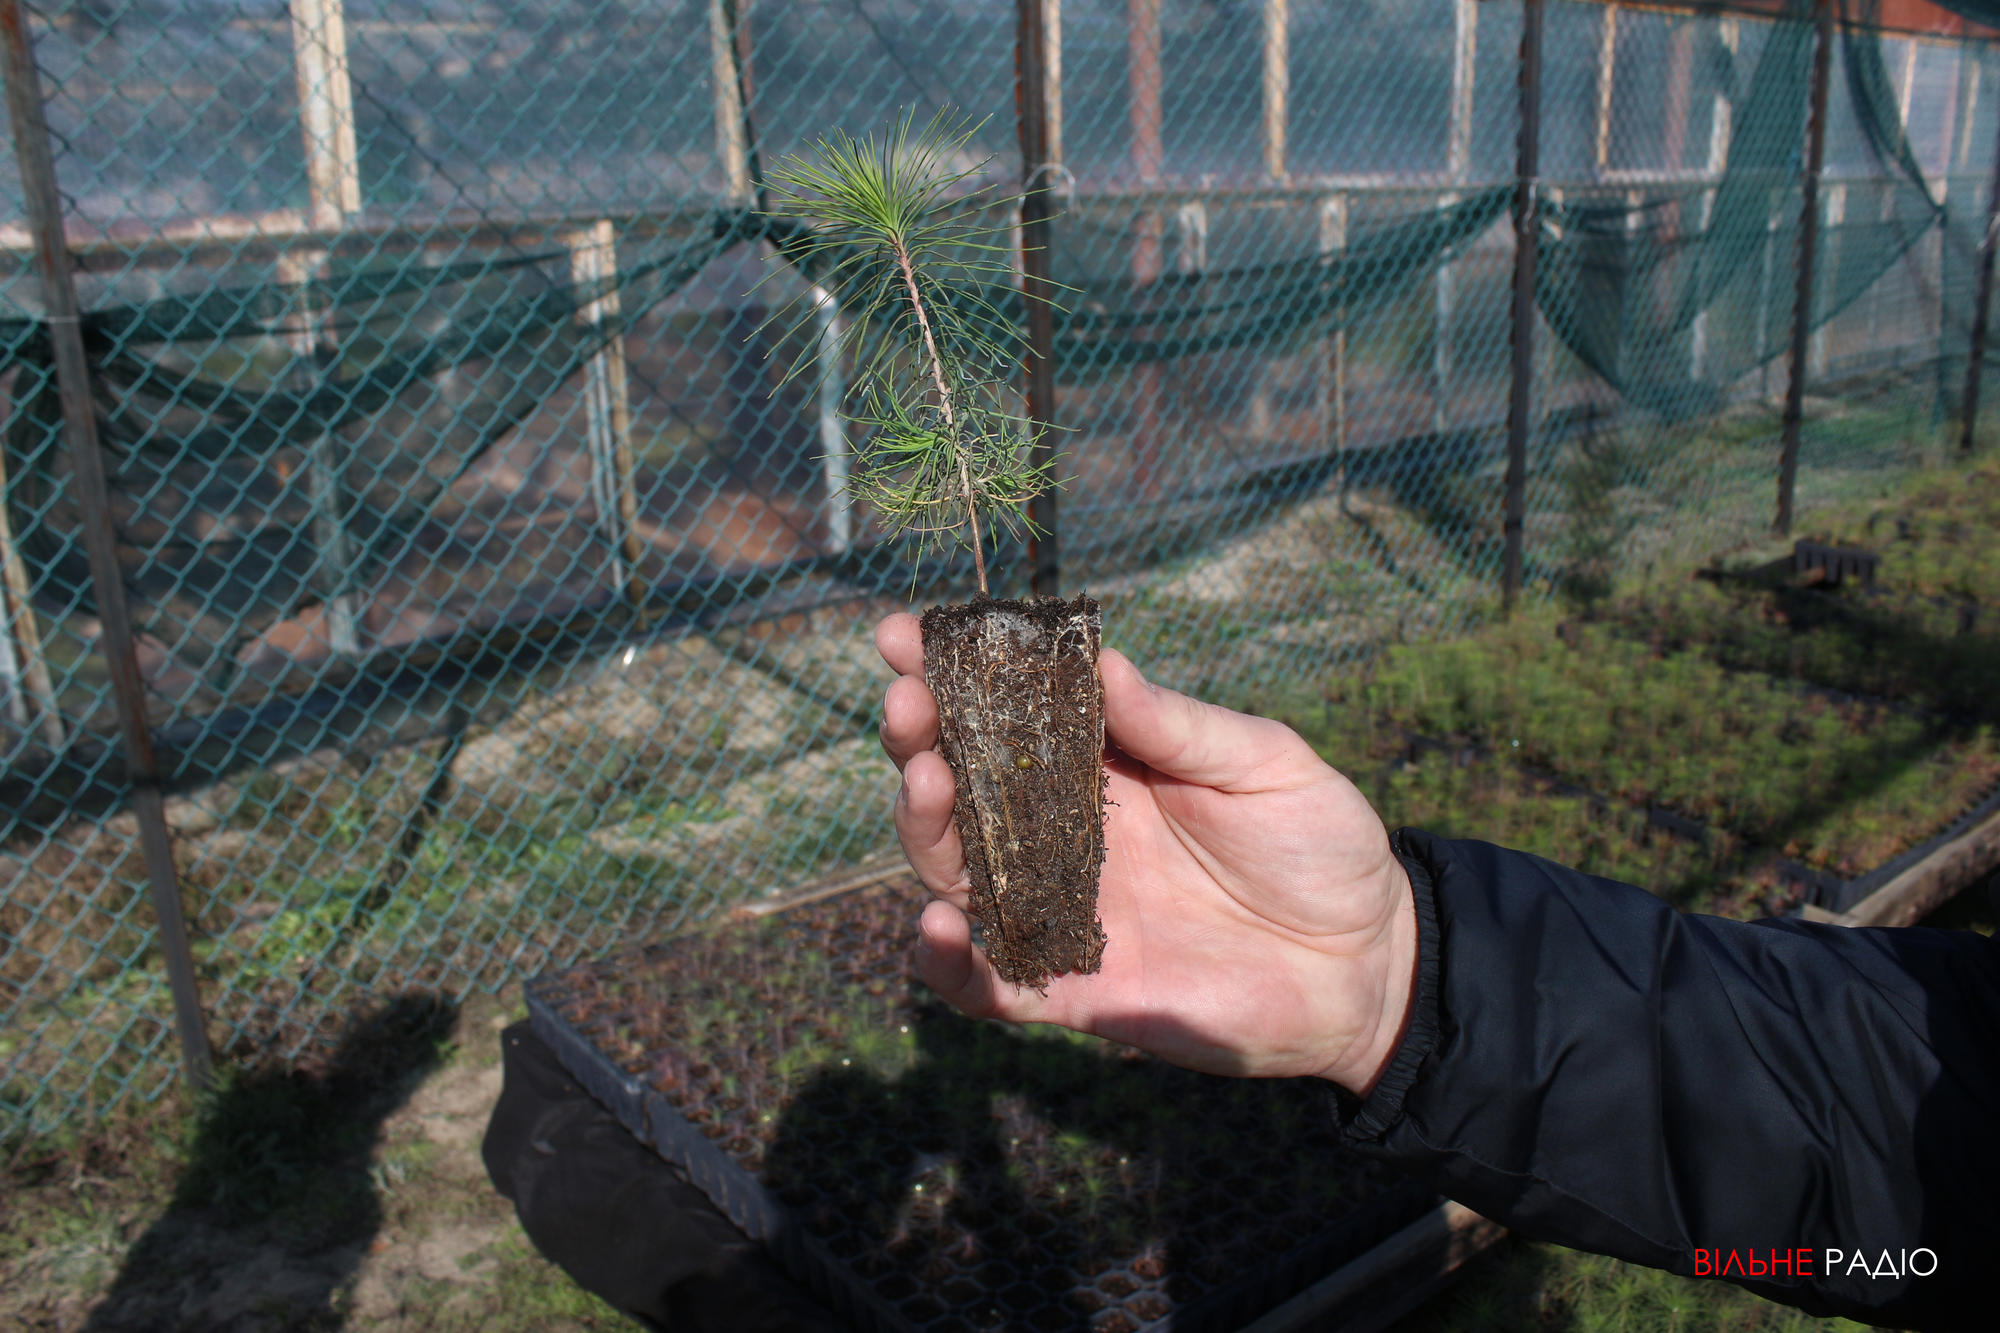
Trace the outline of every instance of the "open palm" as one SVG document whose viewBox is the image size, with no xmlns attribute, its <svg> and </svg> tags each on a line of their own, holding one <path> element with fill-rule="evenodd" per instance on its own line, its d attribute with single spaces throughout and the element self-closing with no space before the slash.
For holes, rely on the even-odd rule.
<svg viewBox="0 0 2000 1333">
<path fill-rule="evenodd" d="M 896 809 L 897 830 L 914 869 L 936 898 L 921 919 L 920 973 L 949 1003 L 974 1016 L 1059 1024 L 1145 1049 L 1193 1069 L 1249 1076 L 1322 1075 L 1359 1092 L 1373 1084 L 1400 1034 L 1415 958 L 1415 924 L 1408 881 L 1378 818 L 1357 789 L 1280 723 L 1223 710 L 1148 684 L 1125 657 L 1103 653 L 1110 803 L 1098 910 L 1108 939 L 1099 973 L 1055 977 L 1039 992 L 1001 982 L 971 942 L 964 852 L 952 823 L 953 777 L 936 749 L 937 707 L 922 679 L 922 643 L 915 618 L 894 614 L 878 627 L 877 646 L 899 677 L 885 697 L 882 742 L 905 776 Z"/>
</svg>

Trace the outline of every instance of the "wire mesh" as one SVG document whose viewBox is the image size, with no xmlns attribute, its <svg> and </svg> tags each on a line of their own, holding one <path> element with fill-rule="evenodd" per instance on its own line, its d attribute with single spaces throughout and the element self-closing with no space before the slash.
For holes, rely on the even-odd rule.
<svg viewBox="0 0 2000 1333">
<path fill-rule="evenodd" d="M 366 995 L 418 985 L 462 995 L 888 852 L 887 767 L 873 743 L 872 620 L 909 599 L 963 595 L 968 562 L 920 565 L 840 492 L 849 444 L 836 344 L 841 307 L 756 208 L 763 168 L 836 127 L 862 133 L 948 105 L 984 120 L 972 144 L 1004 192 L 1017 190 L 1015 5 L 1004 0 L 695 0 L 460 3 L 455 0 L 72 0 L 31 17 L 118 543 L 210 1041 L 237 1059 L 293 1057 Z M 1452 632 L 1496 610 L 1502 589 L 1520 3 L 1043 0 L 1051 159 L 1032 174 L 1057 195 L 1049 263 L 1067 290 L 1055 332 L 1063 584 L 1104 601 L 1107 637 L 1166 681 L 1244 705 L 1299 691 L 1387 641 Z M 1524 533 L 1524 595 L 1586 598 L 1669 554 L 1763 535 L 1773 515 L 1799 247 L 1813 42 L 1810 5 L 1739 15 L 1556 0 L 1546 6 L 1537 299 Z M 19 169 L 0 162 L 0 338 L 6 341 L 0 664 L 0 1132 L 34 1132 L 172 1084 L 172 1012 L 128 786 Z M 1832 63 L 1797 503 L 1802 513 L 1954 446 L 1999 119 L 1986 40 L 1884 31 L 1852 0 Z M 1000 551 L 1002 578 L 1022 590 L 1028 562 Z M 818 312 L 796 327 L 769 314 L 795 300 Z"/>
</svg>

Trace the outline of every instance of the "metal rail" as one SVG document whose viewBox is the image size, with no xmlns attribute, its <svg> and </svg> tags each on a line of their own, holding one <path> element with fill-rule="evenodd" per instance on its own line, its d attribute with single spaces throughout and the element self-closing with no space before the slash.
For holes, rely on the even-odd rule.
<svg viewBox="0 0 2000 1333">
<path fill-rule="evenodd" d="M 70 261 L 64 243 L 61 208 L 39 78 L 20 0 L 0 0 L 0 48 L 4 48 L 4 79 L 24 202 L 32 230 L 62 409 L 64 442 L 71 460 L 101 631 L 100 641 L 115 698 L 134 813 L 172 996 L 186 1079 L 198 1091 L 212 1082 L 212 1062 L 196 981 L 141 679 L 119 562 Z"/>
<path fill-rule="evenodd" d="M 1518 600 L 1522 580 L 1526 469 L 1535 368 L 1536 266 L 1539 236 L 1538 190 L 1543 19 L 1544 0 L 1525 0 L 1519 49 L 1519 120 L 1517 150 L 1517 177 L 1513 209 L 1515 249 L 1512 289 L 1512 356 L 1504 501 L 1503 605 L 1510 613 Z"/>
</svg>

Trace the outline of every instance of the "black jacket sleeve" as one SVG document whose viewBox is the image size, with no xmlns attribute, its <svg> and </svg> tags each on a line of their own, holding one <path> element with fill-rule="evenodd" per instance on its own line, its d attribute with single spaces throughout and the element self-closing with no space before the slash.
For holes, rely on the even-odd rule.
<svg viewBox="0 0 2000 1333">
<path fill-rule="evenodd" d="M 1340 1101 L 1348 1137 L 1451 1197 L 1528 1235 L 1688 1275 L 1717 1275 L 1806 1310 L 1926 1328 L 1992 1327 L 1984 1288 L 2000 1242 L 1994 1199 L 2000 1187 L 2000 944 L 1970 931 L 1843 928 L 1785 919 L 1748 923 L 1680 913 L 1645 891 L 1479 842 L 1442 839 L 1406 828 L 1393 843 L 1413 882 L 1421 935 L 1415 1002 L 1406 1038 L 1368 1099 Z"/>
</svg>

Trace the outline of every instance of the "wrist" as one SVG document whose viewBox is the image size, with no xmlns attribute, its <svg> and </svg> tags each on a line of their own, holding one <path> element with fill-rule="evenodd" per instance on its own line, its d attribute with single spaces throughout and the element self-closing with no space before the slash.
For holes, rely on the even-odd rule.
<svg viewBox="0 0 2000 1333">
<path fill-rule="evenodd" d="M 1366 971 L 1365 994 L 1374 1001 L 1374 1021 L 1361 1027 L 1343 1058 L 1320 1075 L 1358 1097 L 1367 1097 L 1388 1068 L 1407 1034 L 1415 1007 L 1419 938 L 1413 889 L 1400 859 L 1390 856 L 1387 869 L 1391 907 L 1378 944 L 1362 960 Z"/>
</svg>

